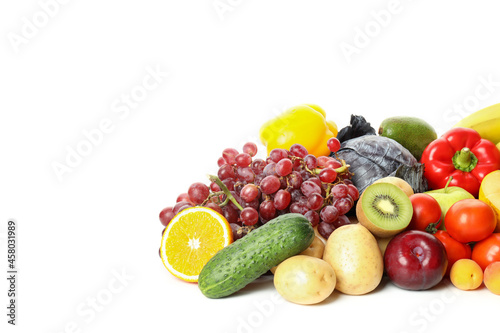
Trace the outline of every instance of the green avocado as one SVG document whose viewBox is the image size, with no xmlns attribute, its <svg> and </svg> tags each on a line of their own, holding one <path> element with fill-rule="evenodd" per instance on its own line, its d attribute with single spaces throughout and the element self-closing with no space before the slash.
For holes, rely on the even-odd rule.
<svg viewBox="0 0 500 333">
<path fill-rule="evenodd" d="M 379 135 L 393 139 L 409 150 L 414 157 L 419 161 L 425 148 L 426 148 L 429 143 L 437 139 L 437 135 L 433 127 L 423 120 L 415 117 L 400 116 L 398 117 L 391 117 L 384 120 L 379 127 Z"/>
</svg>

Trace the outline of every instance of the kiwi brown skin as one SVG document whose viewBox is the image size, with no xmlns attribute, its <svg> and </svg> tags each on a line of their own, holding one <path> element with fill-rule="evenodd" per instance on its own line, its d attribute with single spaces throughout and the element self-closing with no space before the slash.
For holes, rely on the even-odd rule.
<svg viewBox="0 0 500 333">
<path fill-rule="evenodd" d="M 405 194 L 409 197 L 414 194 L 414 192 L 410 184 L 404 180 L 400 178 L 391 176 L 386 176 L 388 177 L 381 178 L 375 181 L 373 184 L 380 183 L 388 183 L 393 184 L 397 186 L 405 192 Z"/>
<path fill-rule="evenodd" d="M 411 220 L 412 212 L 410 212 L 408 221 L 402 221 L 401 227 L 396 229 L 384 229 L 380 227 L 371 221 L 366 215 L 362 207 L 362 203 L 364 198 L 367 191 L 372 185 L 370 185 L 362 194 L 359 199 L 356 205 L 356 216 L 360 224 L 367 228 L 371 233 L 377 237 L 382 238 L 386 238 L 391 237 L 403 231 L 407 227 Z M 387 184 L 397 189 L 397 191 L 401 191 L 401 193 L 404 197 L 408 198 L 404 192 L 400 188 L 395 185 L 391 184 Z M 410 205 L 411 208 L 411 202 Z"/>
</svg>

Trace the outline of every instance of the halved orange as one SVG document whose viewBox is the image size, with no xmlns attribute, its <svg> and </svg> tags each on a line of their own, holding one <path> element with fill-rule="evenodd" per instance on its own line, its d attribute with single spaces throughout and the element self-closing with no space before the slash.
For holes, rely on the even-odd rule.
<svg viewBox="0 0 500 333">
<path fill-rule="evenodd" d="M 205 264 L 221 249 L 232 243 L 233 240 L 231 227 L 224 217 L 212 209 L 199 206 L 185 209 L 176 215 L 169 223 L 162 237 L 160 252 L 163 263 L 170 273 L 183 280 L 191 282 L 197 282 L 199 273 Z"/>
</svg>

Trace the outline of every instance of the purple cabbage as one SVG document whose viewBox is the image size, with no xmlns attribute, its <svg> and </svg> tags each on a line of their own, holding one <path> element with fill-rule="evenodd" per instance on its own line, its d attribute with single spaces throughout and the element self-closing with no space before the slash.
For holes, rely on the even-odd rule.
<svg viewBox="0 0 500 333">
<path fill-rule="evenodd" d="M 349 170 L 354 174 L 352 177 L 353 184 L 358 188 L 360 194 L 370 185 L 378 179 L 388 176 L 397 176 L 396 171 L 402 166 L 406 166 L 418 173 L 421 173 L 423 167 L 408 150 L 396 141 L 390 138 L 374 135 L 365 135 L 344 141 L 341 145 L 341 149 L 337 153 L 338 158 L 345 160 L 350 167 Z M 422 177 L 417 177 L 416 183 L 423 181 Z M 422 188 L 417 188 L 415 192 L 422 192 Z M 413 188 L 415 184 L 410 184 Z"/>
</svg>

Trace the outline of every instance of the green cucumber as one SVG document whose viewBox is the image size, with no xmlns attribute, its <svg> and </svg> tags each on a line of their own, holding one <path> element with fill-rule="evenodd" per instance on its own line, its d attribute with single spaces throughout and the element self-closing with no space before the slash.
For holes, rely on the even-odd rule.
<svg viewBox="0 0 500 333">
<path fill-rule="evenodd" d="M 309 247 L 315 236 L 314 230 L 308 220 L 301 214 L 290 213 L 279 216 L 247 234 L 247 235 L 219 251 L 208 261 L 199 274 L 198 285 L 202 293 L 209 298 L 220 298 L 233 294 L 268 271 L 268 270 L 290 257 L 300 253 Z"/>
</svg>

